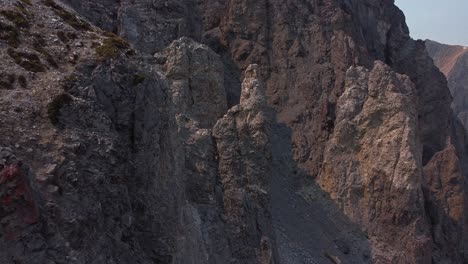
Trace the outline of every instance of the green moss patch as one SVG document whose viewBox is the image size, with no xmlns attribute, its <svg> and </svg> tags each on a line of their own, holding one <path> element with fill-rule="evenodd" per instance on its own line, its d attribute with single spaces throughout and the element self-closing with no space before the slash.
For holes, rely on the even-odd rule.
<svg viewBox="0 0 468 264">
<path fill-rule="evenodd" d="M 19 2 L 18 1 L 15 5 L 21 13 L 25 15 L 25 16 L 29 16 L 29 12 L 28 12 L 23 4 Z"/>
<path fill-rule="evenodd" d="M 58 31 L 57 34 L 57 36 L 62 43 L 67 43 L 69 40 L 65 33 L 62 31 Z"/>
<path fill-rule="evenodd" d="M 57 36 L 61 42 L 66 43 L 67 43 L 71 40 L 73 40 L 77 38 L 78 37 L 76 33 L 72 32 L 68 32 L 66 33 L 63 31 L 58 31 L 57 34 Z"/>
<path fill-rule="evenodd" d="M 65 77 L 62 82 L 62 86 L 63 90 L 67 92 L 71 90 L 79 79 L 77 76 L 73 75 L 68 75 L 70 76 Z"/>
<path fill-rule="evenodd" d="M 130 45 L 124 40 L 116 35 L 112 33 L 107 32 L 107 33 L 103 34 L 108 38 L 104 39 L 103 44 L 95 49 L 96 53 L 99 57 L 103 59 L 107 59 L 116 58 L 120 53 L 122 51 L 126 50 L 130 48 Z"/>
<path fill-rule="evenodd" d="M 22 75 L 18 76 L 18 82 L 22 88 L 27 88 L 27 82 L 26 78 Z"/>
<path fill-rule="evenodd" d="M 34 49 L 38 52 L 42 54 L 45 58 L 45 59 L 49 65 L 55 68 L 58 68 L 58 65 L 52 55 L 48 53 L 48 52 L 45 48 L 41 47 L 35 47 Z"/>
<path fill-rule="evenodd" d="M 140 74 L 135 74 L 133 77 L 133 85 L 136 86 L 144 82 L 145 80 L 145 76 Z"/>
<path fill-rule="evenodd" d="M 0 72 L 0 88 L 7 89 L 13 89 L 14 87 L 15 79 L 16 79 L 14 74 L 10 74 L 2 72 Z"/>
<path fill-rule="evenodd" d="M 62 18 L 65 22 L 74 28 L 74 29 L 82 31 L 83 30 L 91 30 L 91 26 L 86 22 L 78 18 L 73 14 L 57 4 L 52 0 L 44 0 L 44 4 L 52 8 L 55 14 Z"/>
<path fill-rule="evenodd" d="M 52 55 L 49 54 L 45 47 L 47 45 L 45 40 L 42 36 L 38 34 L 34 34 L 34 39 L 33 44 L 34 50 L 35 50 L 44 56 L 46 61 L 53 67 L 56 68 L 58 68 L 58 66 Z"/>
<path fill-rule="evenodd" d="M 1 9 L 0 14 L 13 23 L 16 27 L 23 28 L 27 28 L 29 27 L 29 23 L 27 19 L 20 13 L 16 11 L 10 10 L 2 10 Z"/>
<path fill-rule="evenodd" d="M 20 0 L 21 2 L 27 5 L 32 6 L 32 2 L 29 0 Z"/>
<path fill-rule="evenodd" d="M 16 51 L 11 48 L 10 47 L 7 51 L 8 55 L 20 66 L 29 71 L 34 72 L 44 72 L 46 68 L 42 64 L 40 59 L 36 54 L 24 52 Z"/>
<path fill-rule="evenodd" d="M 46 40 L 45 40 L 41 34 L 35 33 L 33 34 L 34 40 L 34 44 L 32 45 L 43 47 L 45 47 L 47 44 Z"/>
<path fill-rule="evenodd" d="M 6 41 L 8 45 L 15 48 L 19 47 L 20 43 L 20 37 L 21 29 L 29 29 L 29 23 L 27 17 L 24 15 L 27 15 L 27 12 L 21 4 L 22 3 L 17 3 L 17 6 L 23 14 L 17 11 L 13 10 L 0 10 L 0 16 L 2 16 L 7 20 L 11 22 L 11 24 L 0 21 L 0 40 Z"/>
<path fill-rule="evenodd" d="M 20 38 L 19 40 L 20 35 L 20 31 L 15 27 L 11 25 L 6 24 L 0 21 L 0 39 L 6 41 L 9 46 L 16 48 L 18 47 L 20 43 Z"/>
<path fill-rule="evenodd" d="M 64 107 L 65 105 L 71 103 L 72 99 L 70 95 L 63 93 L 65 94 L 60 94 L 53 99 L 51 103 L 48 104 L 47 109 L 47 113 L 48 117 L 52 124 L 56 125 L 57 123 L 58 125 L 59 119 L 60 109 Z"/>
</svg>

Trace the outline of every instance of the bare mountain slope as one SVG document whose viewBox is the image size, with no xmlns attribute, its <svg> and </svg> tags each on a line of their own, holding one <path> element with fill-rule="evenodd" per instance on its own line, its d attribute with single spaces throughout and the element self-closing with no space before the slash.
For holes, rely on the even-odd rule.
<svg viewBox="0 0 468 264">
<path fill-rule="evenodd" d="M 452 98 L 443 74 L 434 66 L 423 42 L 410 39 L 402 12 L 389 0 L 257 0 L 157 0 L 107 1 L 0 0 L 0 140 L 0 181 L 1 263 L 176 263 L 181 264 L 330 263 L 467 263 L 466 152 L 465 132 L 451 108 Z"/>
<path fill-rule="evenodd" d="M 468 47 L 460 46 L 454 46 L 442 44 L 432 41 L 426 39 L 426 46 L 430 55 L 434 60 L 435 65 L 442 71 L 448 80 L 448 84 L 454 98 L 452 106 L 460 121 L 467 127 L 468 123 L 468 114 L 467 116 L 468 108 Z"/>
</svg>

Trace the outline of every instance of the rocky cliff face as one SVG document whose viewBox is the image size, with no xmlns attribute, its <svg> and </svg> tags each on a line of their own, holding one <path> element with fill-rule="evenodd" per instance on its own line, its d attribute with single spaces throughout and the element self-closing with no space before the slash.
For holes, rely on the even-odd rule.
<svg viewBox="0 0 468 264">
<path fill-rule="evenodd" d="M 321 186 L 335 199 L 342 203 L 344 212 L 361 224 L 374 240 L 381 235 L 400 237 L 398 241 L 391 240 L 376 242 L 375 257 L 378 262 L 385 263 L 393 261 L 400 263 L 407 261 L 411 263 L 431 263 L 431 255 L 423 255 L 431 246 L 428 224 L 424 217 L 424 199 L 422 191 L 421 148 L 417 139 L 417 107 L 411 103 L 415 101 L 415 89 L 409 78 L 395 73 L 387 66 L 378 61 L 370 72 L 362 67 L 353 67 L 348 69 L 345 90 L 338 101 L 334 134 L 328 143 L 324 156 L 323 170 L 318 179 Z M 342 175 L 337 180 L 336 175 Z"/>
<path fill-rule="evenodd" d="M 422 43 L 409 38 L 403 15 L 391 1 L 209 0 L 193 1 L 77 1 L 1 0 L 0 27 L 0 69 L 1 165 L 0 180 L 2 237 L 0 258 L 2 263 L 365 263 L 464 263 L 467 235 L 465 131 L 450 109 L 451 97 L 444 77 L 433 64 Z"/>
<path fill-rule="evenodd" d="M 462 205 L 466 204 L 466 197 L 461 195 L 462 191 L 458 189 L 465 185 L 452 184 L 456 182 L 464 180 L 465 162 L 461 161 L 456 148 L 458 142 L 451 139 L 450 142 L 451 147 L 447 148 L 444 155 L 439 154 L 430 167 L 435 170 L 429 174 L 430 188 L 439 201 L 445 200 L 443 208 L 431 209 L 431 212 L 439 217 L 445 217 L 449 224 L 445 229 L 454 235 L 444 237 L 443 240 L 450 240 L 459 237 L 458 240 L 466 241 L 467 237 L 466 232 L 455 234 L 454 224 L 464 221 L 464 216 L 457 213 L 465 209 Z M 468 87 L 468 78 L 466 73 L 468 72 L 468 48 L 461 46 L 453 46 L 441 44 L 427 39 L 425 42 L 428 53 L 433 59 L 435 64 L 447 78 L 448 84 L 453 97 L 452 108 L 459 122 L 452 128 L 459 131 L 462 130 L 462 125 L 466 129 L 468 124 L 466 103 Z M 434 171 L 438 174 L 439 182 L 435 182 L 432 176 Z M 439 234 L 441 228 L 437 227 L 436 235 L 441 240 L 443 235 Z M 461 143 L 465 142 L 466 138 L 463 138 Z M 463 250 L 458 247 L 454 248 L 458 250 Z M 451 177 L 443 176 L 444 175 L 452 175 Z M 460 135 L 460 131 L 455 133 Z M 455 245 L 454 241 L 450 242 Z"/>
</svg>

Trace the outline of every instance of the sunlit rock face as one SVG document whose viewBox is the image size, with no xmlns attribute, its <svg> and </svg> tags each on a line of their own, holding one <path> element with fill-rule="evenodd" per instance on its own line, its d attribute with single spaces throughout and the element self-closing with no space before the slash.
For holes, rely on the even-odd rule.
<svg viewBox="0 0 468 264">
<path fill-rule="evenodd" d="M 371 234 L 382 234 L 389 232 L 387 237 L 394 235 L 401 238 L 397 242 L 392 239 L 387 240 L 373 241 L 375 246 L 374 251 L 376 261 L 384 263 L 390 261 L 420 263 L 430 262 L 430 254 L 420 254 L 431 249 L 431 240 L 428 224 L 424 216 L 424 199 L 422 191 L 421 147 L 417 137 L 417 111 L 414 102 L 416 93 L 413 84 L 407 76 L 395 74 L 387 65 L 377 61 L 370 72 L 362 67 L 354 67 L 347 71 L 346 89 L 338 100 L 334 135 L 330 140 L 326 149 L 323 170 L 318 179 L 320 186 L 336 200 L 350 218 L 359 223 Z M 401 248 L 393 253 L 389 248 Z M 414 237 L 419 238 L 415 242 Z"/>
</svg>

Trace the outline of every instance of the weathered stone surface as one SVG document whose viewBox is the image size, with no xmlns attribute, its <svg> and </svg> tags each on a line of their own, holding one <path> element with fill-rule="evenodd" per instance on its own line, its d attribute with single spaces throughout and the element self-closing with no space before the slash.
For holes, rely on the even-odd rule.
<svg viewBox="0 0 468 264">
<path fill-rule="evenodd" d="M 381 62 L 376 62 L 374 68 L 369 72 L 363 67 L 354 67 L 347 71 L 346 89 L 338 100 L 334 133 L 327 145 L 322 172 L 318 178 L 319 185 L 328 192 L 350 218 L 361 225 L 372 238 L 374 260 L 380 263 L 394 262 L 399 263 L 430 263 L 431 238 L 428 224 L 425 219 L 424 198 L 422 192 L 421 147 L 417 137 L 417 109 L 413 103 L 416 93 L 414 86 L 408 77 L 396 74 L 387 66 Z"/>
<path fill-rule="evenodd" d="M 120 0 L 88 1 L 63 0 L 63 2 L 71 6 L 77 12 L 81 14 L 88 19 L 94 24 L 103 29 L 107 31 L 113 32 L 117 32 L 117 22 L 118 10 L 120 7 Z"/>
<path fill-rule="evenodd" d="M 170 81 L 170 90 L 172 94 L 173 102 L 177 112 L 199 123 L 201 128 L 212 128 L 218 119 L 226 113 L 227 109 L 226 94 L 224 88 L 224 84 L 223 65 L 219 56 L 206 46 L 195 42 L 188 38 L 182 38 L 173 42 L 164 52 L 166 60 L 164 67 L 165 74 Z"/>
<path fill-rule="evenodd" d="M 223 209 L 222 199 L 223 193 L 219 181 L 218 164 L 216 160 L 217 150 L 211 129 L 219 118 L 223 116 L 227 110 L 226 97 L 223 82 L 223 67 L 219 56 L 207 47 L 187 38 L 182 38 L 173 42 L 161 55 L 165 61 L 163 69 L 170 85 L 169 91 L 178 129 L 178 136 L 184 148 L 184 155 L 179 162 L 184 165 L 185 183 L 185 193 L 190 205 L 186 213 L 186 224 L 191 232 L 186 236 L 189 240 L 188 247 L 199 245 L 198 252 L 180 252 L 177 263 L 186 263 L 190 257 L 194 263 L 219 263 L 231 259 L 231 251 L 222 217 Z M 194 254 L 201 254 L 197 259 Z"/>
<path fill-rule="evenodd" d="M 271 112 L 268 111 L 264 94 L 265 84 L 259 79 L 258 65 L 251 65 L 246 71 L 245 78 L 243 83 L 240 104 L 230 109 L 224 117 L 218 121 L 212 131 L 216 141 L 219 160 L 219 170 L 223 191 L 224 213 L 227 224 L 230 244 L 233 251 L 234 263 L 276 263 L 276 249 L 270 214 L 270 207 L 269 186 L 271 171 L 271 144 L 270 140 L 272 119 Z"/>
<path fill-rule="evenodd" d="M 83 44 L 74 46 L 74 52 L 86 54 L 70 72 L 64 70 L 71 66 L 66 62 L 58 60 L 60 72 L 47 72 L 37 78 L 38 83 L 32 82 L 29 90 L 2 90 L 2 134 L 1 149 L 1 181 L 2 198 L 11 206 L 4 206 L 1 217 L 7 231 L 1 240 L 2 246 L 1 262 L 48 263 L 59 262 L 76 263 L 225 263 L 234 260 L 225 222 L 222 185 L 220 180 L 216 146 L 210 129 L 227 110 L 223 81 L 223 68 L 219 57 L 207 47 L 188 39 L 181 39 L 173 43 L 165 52 L 166 64 L 163 72 L 149 62 L 154 60 L 147 56 L 138 57 L 120 54 L 113 58 L 97 58 L 87 41 L 97 38 L 90 33 L 80 37 Z M 23 109 L 16 111 L 22 104 L 12 99 L 21 95 L 29 97 L 29 103 Z M 186 81 L 185 94 L 178 93 L 174 83 Z M 267 264 L 270 253 L 262 247 L 259 255 Z M 23 174 L 17 159 L 26 161 Z M 17 131 L 33 131 L 26 138 Z M 28 188 L 36 183 L 40 186 L 38 191 Z M 263 238 L 264 243 L 275 243 L 270 232 L 270 242 Z M 252 243 L 248 237 L 239 243 Z M 27 175 L 26 166 L 30 166 L 32 173 Z M 27 49 L 31 48 L 28 42 L 22 45 Z M 24 224 L 23 219 L 33 219 Z M 51 18 L 56 19 L 53 14 L 47 13 Z M 47 7 L 39 6 L 48 12 Z"/>
<path fill-rule="evenodd" d="M 425 181 L 425 188 L 427 203 L 427 209 L 433 228 L 433 234 L 434 246 L 440 250 L 433 257 L 434 262 L 445 263 L 447 258 L 452 259 L 454 263 L 463 263 L 463 255 L 459 253 L 466 249 L 466 240 L 467 232 L 465 228 L 467 221 L 465 214 L 467 207 L 466 195 L 464 191 L 465 186 L 463 170 L 461 166 L 457 151 L 450 142 L 446 149 L 435 154 L 434 158 L 424 167 Z"/>
<path fill-rule="evenodd" d="M 453 120 L 452 138 L 448 139 L 447 147 L 435 155 L 425 168 L 427 185 L 426 189 L 427 195 L 432 197 L 428 204 L 430 218 L 434 226 L 434 240 L 437 247 L 444 249 L 442 254 L 435 256 L 436 261 L 442 262 L 448 255 L 457 257 L 454 262 L 463 262 L 463 256 L 459 252 L 466 252 L 467 246 L 467 221 L 466 212 L 468 204 L 466 198 L 466 144 L 467 110 L 466 103 L 468 87 L 468 80 L 466 74 L 468 67 L 468 53 L 466 47 L 445 45 L 429 40 L 425 41 L 427 50 L 433 59 L 435 63 L 447 78 L 449 87 L 453 97 L 452 109 L 459 121 Z"/>
<path fill-rule="evenodd" d="M 6 216 L 0 220 L 17 227 L 21 235 L 14 241 L 3 239 L 1 262 L 50 263 L 292 263 L 428 263 L 459 263 L 467 260 L 462 251 L 466 248 L 465 221 L 466 135 L 450 110 L 451 98 L 444 76 L 434 66 L 422 43 L 410 39 L 403 15 L 390 0 L 310 1 L 294 0 L 104 1 L 65 1 L 71 8 L 38 0 L 25 1 L 1 0 L 1 9 L 19 11 L 28 23 L 6 34 L 0 30 L 1 81 L 0 98 L 0 146 L 5 147 L 29 168 L 31 185 L 37 184 L 37 204 L 44 205 L 40 221 L 24 227 Z M 10 30 L 17 24 L 0 14 L 1 30 Z M 130 43 L 102 31 L 97 27 L 115 32 Z M 27 209 L 23 193 L 17 206 Z M 278 125 L 268 107 L 277 111 Z M 183 36 L 205 43 L 213 50 L 188 39 Z M 73 11 L 88 19 L 90 26 Z M 245 71 L 254 62 L 259 66 Z"/>
<path fill-rule="evenodd" d="M 202 23 L 198 6 L 194 0 L 174 0 L 170 1 L 164 0 L 149 1 L 145 0 L 126 0 L 120 2 L 119 14 L 117 22 L 120 34 L 137 48 L 148 53 L 152 53 L 161 51 L 169 45 L 174 40 L 184 36 L 193 38 L 197 40 L 201 39 L 202 29 Z"/>
</svg>

